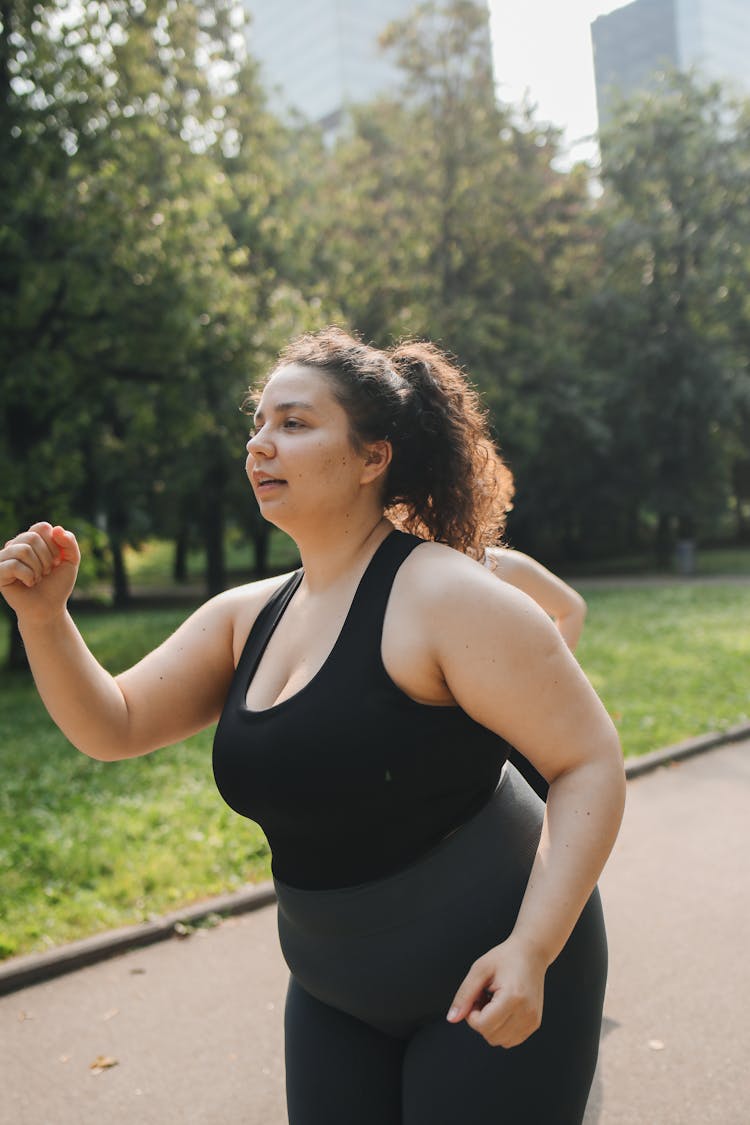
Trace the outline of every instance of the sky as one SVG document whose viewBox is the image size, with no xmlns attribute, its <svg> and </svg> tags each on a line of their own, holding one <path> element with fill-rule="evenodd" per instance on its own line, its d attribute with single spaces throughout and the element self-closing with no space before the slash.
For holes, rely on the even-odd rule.
<svg viewBox="0 0 750 1125">
<path fill-rule="evenodd" d="M 575 143 L 595 132 L 597 125 L 596 103 L 590 25 L 595 18 L 625 5 L 629 0 L 489 0 L 494 65 L 499 97 L 504 101 L 519 102 L 527 95 L 531 103 L 537 106 L 536 120 L 551 122 L 564 129 L 564 142 L 569 148 L 571 159 L 596 159 L 596 145 Z"/>
</svg>

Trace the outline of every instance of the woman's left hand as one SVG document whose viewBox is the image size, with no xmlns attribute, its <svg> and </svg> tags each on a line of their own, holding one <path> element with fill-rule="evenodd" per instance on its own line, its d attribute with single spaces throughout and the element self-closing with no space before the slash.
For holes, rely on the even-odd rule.
<svg viewBox="0 0 750 1125">
<path fill-rule="evenodd" d="M 458 1023 L 464 1020 L 491 1045 L 507 1048 L 517 1046 L 539 1028 L 542 1019 L 544 979 L 548 963 L 532 950 L 511 938 L 490 950 L 475 962 L 456 993 L 447 1017 L 449 1022 Z"/>
</svg>

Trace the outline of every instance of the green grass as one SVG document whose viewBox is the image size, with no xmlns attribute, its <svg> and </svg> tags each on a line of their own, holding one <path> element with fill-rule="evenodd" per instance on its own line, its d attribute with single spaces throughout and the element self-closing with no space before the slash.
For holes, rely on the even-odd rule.
<svg viewBox="0 0 750 1125">
<path fill-rule="evenodd" d="M 638 755 L 704 732 L 720 730 L 750 720 L 750 585 L 703 585 L 677 582 L 666 586 L 599 589 L 578 585 L 588 604 L 588 615 L 578 657 L 617 725 L 626 755 Z"/>
<path fill-rule="evenodd" d="M 138 549 L 128 548 L 125 553 L 125 563 L 132 584 L 139 588 L 171 585 L 174 547 L 171 542 L 164 540 L 149 540 Z M 238 576 L 239 580 L 246 581 L 253 577 L 254 557 L 252 545 L 235 531 L 227 534 L 225 546 L 227 571 L 231 576 Z M 277 573 L 299 566 L 299 554 L 291 538 L 274 528 L 271 534 L 269 553 L 269 572 Z M 202 551 L 192 550 L 188 552 L 187 567 L 189 583 L 200 583 L 204 579 L 205 557 Z"/>
<path fill-rule="evenodd" d="M 153 755 L 116 764 L 95 762 L 74 751 L 46 715 L 32 684 L 22 677 L 5 675 L 0 688 L 0 769 L 4 781 L 0 793 L 0 883 L 4 905 L 0 925 L 0 957 L 45 948 L 102 930 L 146 920 L 152 915 L 270 876 L 268 847 L 258 826 L 235 815 L 218 797 L 211 774 L 211 731 Z M 104 615 L 80 615 L 78 623 L 96 654 L 111 670 L 118 670 L 158 643 L 181 621 L 184 610 Z"/>
<path fill-rule="evenodd" d="M 131 589 L 136 596 L 167 593 L 189 598 L 193 593 L 199 600 L 205 585 L 205 551 L 197 549 L 188 550 L 186 582 L 188 589 L 173 580 L 174 544 L 169 540 L 149 539 L 136 548 L 128 546 L 124 551 L 124 561 Z M 77 595 L 97 602 L 103 606 L 111 605 L 112 579 L 108 565 L 93 566 L 90 543 L 83 539 L 82 546 L 83 559 L 76 586 Z M 225 540 L 225 562 L 228 585 L 240 584 L 256 578 L 254 549 L 248 538 L 235 528 L 227 532 Z M 271 531 L 267 565 L 269 574 L 281 573 L 299 567 L 299 554 L 295 543 L 284 533 L 273 527 Z"/>
<path fill-rule="evenodd" d="M 572 564 L 560 571 L 584 581 L 586 576 L 604 577 L 661 575 L 667 577 L 678 577 L 676 564 L 673 560 L 669 566 L 660 570 L 656 565 L 653 553 L 615 557 L 578 564 Z M 694 573 L 696 577 L 711 576 L 750 576 L 750 547 L 705 547 L 697 546 L 694 557 Z"/>
<path fill-rule="evenodd" d="M 212 779 L 210 753 L 212 732 L 205 732 L 179 745 L 139 759 L 117 763 L 96 763 L 75 752 L 48 719 L 29 679 L 4 673 L 0 685 L 0 882 L 4 912 L 0 924 L 0 957 L 37 950 L 106 929 L 131 923 L 270 875 L 268 848 L 259 828 L 231 812 L 218 796 Z M 695 585 L 677 582 L 668 586 L 600 589 L 581 585 L 590 610 L 578 656 L 616 722 L 627 754 L 640 754 L 693 735 L 747 721 L 750 714 L 750 585 Z M 81 629 L 100 660 L 114 672 L 129 664 L 165 637 L 185 615 L 185 609 L 79 614 Z"/>
<path fill-rule="evenodd" d="M 695 556 L 696 570 L 697 575 L 713 576 L 730 575 L 750 575 L 750 548 L 728 547 L 726 548 L 698 549 Z"/>
</svg>

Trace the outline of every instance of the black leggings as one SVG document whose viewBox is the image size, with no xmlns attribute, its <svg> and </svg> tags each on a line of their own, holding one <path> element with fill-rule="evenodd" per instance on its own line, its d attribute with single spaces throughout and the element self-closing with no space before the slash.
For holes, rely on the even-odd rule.
<svg viewBox="0 0 750 1125">
<path fill-rule="evenodd" d="M 444 1015 L 471 962 L 508 936 L 513 927 L 538 841 L 544 806 L 512 767 L 506 767 L 503 780 L 488 806 L 423 859 L 389 878 L 337 891 L 302 891 L 277 882 L 281 946 L 292 973 L 286 1005 L 287 1097 L 291 1125 L 581 1125 L 597 1057 L 606 972 L 606 942 L 598 892 L 593 893 L 562 953 L 547 971 L 542 1026 L 515 1049 L 492 1047 L 466 1024 L 448 1025 Z"/>
</svg>

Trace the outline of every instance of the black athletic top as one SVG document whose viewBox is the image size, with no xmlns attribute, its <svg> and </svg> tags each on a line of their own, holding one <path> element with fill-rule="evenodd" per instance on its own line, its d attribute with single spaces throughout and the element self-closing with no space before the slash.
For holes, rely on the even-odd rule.
<svg viewBox="0 0 750 1125">
<path fill-rule="evenodd" d="M 339 637 L 326 661 L 313 679 L 295 694 L 264 711 L 250 711 L 245 705 L 246 692 L 270 637 L 304 574 L 300 570 L 271 597 L 257 618 L 240 659 L 215 736 L 213 754 L 214 777 L 223 799 L 237 812 L 260 823 L 272 849 L 274 875 L 284 883 L 302 888 L 321 889 L 353 885 L 388 875 L 418 858 L 472 815 L 491 797 L 508 752 L 508 744 L 455 706 L 432 706 L 414 702 L 389 678 L 380 656 L 383 620 L 394 577 L 401 564 L 421 539 L 392 531 L 377 549 L 359 584 Z"/>
</svg>

